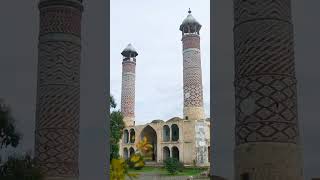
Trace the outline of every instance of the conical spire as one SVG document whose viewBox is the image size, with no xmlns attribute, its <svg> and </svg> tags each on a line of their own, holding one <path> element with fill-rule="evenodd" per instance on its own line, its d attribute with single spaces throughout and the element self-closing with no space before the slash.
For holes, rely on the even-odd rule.
<svg viewBox="0 0 320 180">
<path fill-rule="evenodd" d="M 123 50 L 121 54 L 126 57 L 136 57 L 138 54 L 134 47 L 133 47 L 131 43 L 130 42 L 124 50 Z"/>
</svg>

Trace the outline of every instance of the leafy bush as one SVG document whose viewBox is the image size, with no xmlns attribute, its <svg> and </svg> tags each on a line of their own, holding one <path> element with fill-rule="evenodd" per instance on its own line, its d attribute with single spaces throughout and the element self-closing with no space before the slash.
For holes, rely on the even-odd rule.
<svg viewBox="0 0 320 180">
<path fill-rule="evenodd" d="M 168 159 L 164 161 L 165 168 L 169 173 L 173 175 L 173 174 L 177 174 L 180 170 L 180 172 L 182 171 L 184 167 L 182 163 L 180 162 L 175 158 L 168 158 Z"/>
<path fill-rule="evenodd" d="M 44 178 L 43 174 L 41 174 L 41 172 L 36 165 L 35 160 L 28 154 L 24 156 L 10 156 L 6 162 L 0 167 L 0 179 L 7 180 L 19 179 L 20 180 L 43 180 Z"/>
<path fill-rule="evenodd" d="M 110 179 L 113 180 L 124 180 L 126 176 L 130 178 L 130 179 L 137 178 L 138 176 L 137 174 L 129 173 L 128 170 L 128 166 L 124 159 L 120 158 L 121 159 L 113 159 L 111 160 L 110 173 Z"/>
<path fill-rule="evenodd" d="M 130 157 L 127 162 L 130 168 L 134 168 L 134 169 L 138 170 L 142 169 L 145 165 L 144 159 L 142 155 L 139 153 L 137 154 L 135 154 Z"/>
</svg>

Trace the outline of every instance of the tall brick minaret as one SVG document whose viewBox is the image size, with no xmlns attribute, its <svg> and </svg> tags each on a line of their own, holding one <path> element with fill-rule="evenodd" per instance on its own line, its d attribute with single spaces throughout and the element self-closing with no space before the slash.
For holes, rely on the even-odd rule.
<svg viewBox="0 0 320 180">
<path fill-rule="evenodd" d="M 40 0 L 39 4 L 40 16 L 40 25 L 38 51 L 38 70 L 36 116 L 35 143 L 35 157 L 38 164 L 42 171 L 45 175 L 47 180 L 77 180 L 79 175 L 78 163 L 79 131 L 80 97 L 80 77 L 81 43 L 81 18 L 83 9 L 82 0 Z"/>
<path fill-rule="evenodd" d="M 189 8 L 188 15 L 180 26 L 180 31 L 182 31 L 183 55 L 183 80 L 184 102 L 184 106 L 183 113 L 185 119 L 193 120 L 204 119 L 203 96 L 202 75 L 201 64 L 200 41 L 200 33 L 201 25 L 192 15 Z"/>
<path fill-rule="evenodd" d="M 129 44 L 122 52 L 123 57 L 122 68 L 122 82 L 121 103 L 121 111 L 124 117 L 125 126 L 127 127 L 136 125 L 135 124 L 135 75 L 136 61 L 136 57 L 138 54 L 137 52 L 131 44 Z"/>
<path fill-rule="evenodd" d="M 303 174 L 301 152 L 299 140 L 299 134 L 297 110 L 297 83 L 295 75 L 294 50 L 294 37 L 291 13 L 291 0 L 256 0 L 252 1 L 234 0 L 234 28 L 235 82 L 236 124 L 235 131 L 236 145 L 234 153 L 235 171 L 235 180 L 303 180 Z"/>
</svg>

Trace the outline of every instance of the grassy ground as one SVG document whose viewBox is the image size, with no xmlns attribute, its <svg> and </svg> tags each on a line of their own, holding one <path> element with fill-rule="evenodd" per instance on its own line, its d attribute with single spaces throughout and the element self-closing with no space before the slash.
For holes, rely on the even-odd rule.
<svg viewBox="0 0 320 180">
<path fill-rule="evenodd" d="M 145 167 L 140 170 L 130 169 L 129 171 L 130 173 L 141 174 L 157 174 L 167 176 L 173 176 L 167 172 L 165 168 L 161 167 Z M 207 169 L 200 168 L 196 168 L 188 167 L 189 168 L 184 168 L 182 172 L 178 172 L 180 173 L 173 175 L 176 176 L 194 176 L 201 175 L 199 174 Z"/>
</svg>

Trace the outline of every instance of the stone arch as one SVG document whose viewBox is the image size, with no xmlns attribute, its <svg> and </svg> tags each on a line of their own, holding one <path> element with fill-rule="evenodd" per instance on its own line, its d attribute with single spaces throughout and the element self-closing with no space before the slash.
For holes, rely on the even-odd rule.
<svg viewBox="0 0 320 180">
<path fill-rule="evenodd" d="M 124 143 L 129 143 L 129 132 L 126 128 L 124 131 L 123 137 Z"/>
<path fill-rule="evenodd" d="M 174 146 L 173 146 L 171 151 L 172 153 L 172 158 L 177 158 L 175 159 L 180 160 L 179 157 L 179 151 L 178 147 Z"/>
<path fill-rule="evenodd" d="M 168 125 L 164 125 L 163 128 L 163 141 L 166 142 L 170 141 L 170 127 Z"/>
<path fill-rule="evenodd" d="M 129 157 L 130 157 L 135 154 L 135 151 L 133 147 L 130 147 L 129 150 Z"/>
<path fill-rule="evenodd" d="M 135 141 L 135 130 L 134 129 L 130 129 L 130 143 L 134 143 Z"/>
<path fill-rule="evenodd" d="M 147 125 L 141 132 L 141 137 L 139 138 L 143 139 L 145 136 L 147 139 L 148 143 L 152 145 L 153 148 L 151 152 L 145 157 L 146 161 L 157 161 L 157 134 L 155 130 L 149 125 Z"/>
<path fill-rule="evenodd" d="M 171 132 L 172 140 L 173 141 L 178 141 L 179 139 L 179 128 L 177 124 L 172 124 L 171 129 L 172 134 Z"/>
<path fill-rule="evenodd" d="M 128 150 L 129 149 L 125 148 L 123 150 L 123 155 L 124 159 L 128 159 L 129 155 L 128 157 Z"/>
<path fill-rule="evenodd" d="M 169 158 L 170 158 L 170 149 L 166 146 L 164 147 L 163 148 L 163 160 L 165 160 Z"/>
</svg>

